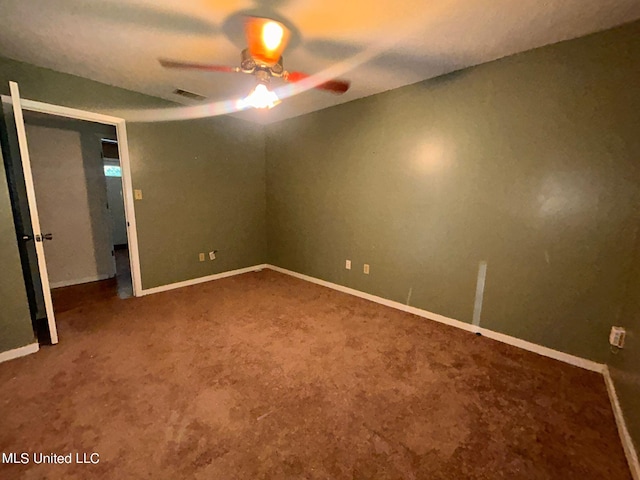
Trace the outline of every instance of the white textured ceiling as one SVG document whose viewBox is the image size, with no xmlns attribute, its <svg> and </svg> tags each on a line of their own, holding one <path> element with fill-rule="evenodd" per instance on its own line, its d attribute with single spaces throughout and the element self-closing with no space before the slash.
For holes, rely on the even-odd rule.
<svg viewBox="0 0 640 480">
<path fill-rule="evenodd" d="M 253 77 L 234 74 L 165 70 L 156 62 L 159 57 L 196 62 L 238 65 L 241 33 L 234 21 L 243 13 L 254 13 L 283 19 L 298 32 L 284 55 L 286 68 L 313 74 L 320 72 L 339 73 L 352 82 L 350 91 L 342 96 L 311 90 L 289 98 L 272 110 L 238 112 L 240 118 L 265 123 L 295 116 L 402 86 L 529 49 L 601 30 L 640 18 L 640 0 L 247 0 L 243 1 L 227 0 L 0 0 L 0 55 L 109 84 L 187 104 L 195 104 L 171 93 L 178 88 L 205 95 L 209 102 L 237 99 L 247 94 L 254 84 Z"/>
</svg>

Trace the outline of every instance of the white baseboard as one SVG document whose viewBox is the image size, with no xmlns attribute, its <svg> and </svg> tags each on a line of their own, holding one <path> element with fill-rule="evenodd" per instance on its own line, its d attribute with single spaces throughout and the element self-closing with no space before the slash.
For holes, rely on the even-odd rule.
<svg viewBox="0 0 640 480">
<path fill-rule="evenodd" d="M 347 287 L 289 270 L 269 264 L 261 264 L 253 266 L 197 278 L 142 290 L 140 296 L 158 293 L 241 274 L 260 270 L 266 268 L 345 293 L 349 294 L 380 304 L 474 333 L 478 333 L 489 338 L 582 368 L 600 373 L 604 371 L 605 365 L 517 338 L 431 312 L 380 297 Z"/>
<path fill-rule="evenodd" d="M 377 303 L 451 326 L 474 333 L 478 333 L 489 338 L 576 366 L 599 373 L 603 372 L 606 365 L 555 350 L 514 337 L 490 330 L 424 310 L 370 294 L 330 282 L 272 265 L 267 265 L 266 268 L 345 293 L 353 295 Z"/>
<path fill-rule="evenodd" d="M 61 281 L 59 282 L 51 282 L 50 287 L 51 289 L 64 287 L 69 286 L 76 285 L 98 281 L 105 280 L 113 277 L 113 275 L 107 274 L 98 275 L 79 279 Z"/>
<path fill-rule="evenodd" d="M 141 296 L 158 293 L 184 287 L 220 279 L 228 277 L 261 270 L 267 267 L 266 263 L 230 271 L 220 273 L 188 280 L 142 290 L 139 296 Z"/>
<path fill-rule="evenodd" d="M 489 338 L 582 368 L 602 374 L 604 377 L 622 444 L 630 467 L 633 479 L 640 480 L 640 466 L 637 453 L 626 425 L 622 411 L 608 367 L 599 363 L 542 346 L 517 338 L 483 328 L 467 323 L 393 301 L 330 282 L 272 265 L 267 265 L 266 268 L 345 293 L 349 294 L 393 308 L 471 332 L 478 333 Z"/>
<path fill-rule="evenodd" d="M 637 453 L 634 446 L 633 441 L 627 427 L 619 400 L 616 391 L 615 386 L 608 367 L 605 367 L 603 374 L 605 382 L 609 395 L 618 430 L 631 472 L 634 480 L 640 480 L 640 464 Z"/>
<path fill-rule="evenodd" d="M 25 356 L 37 352 L 39 349 L 39 343 L 33 343 L 28 345 L 7 351 L 0 353 L 0 363 L 7 361 Z"/>
<path fill-rule="evenodd" d="M 490 330 L 482 328 L 478 329 L 482 335 L 495 340 L 529 351 L 575 366 L 602 374 L 606 365 L 546 347 L 514 337 Z"/>
<path fill-rule="evenodd" d="M 572 355 L 517 338 L 431 312 L 397 302 L 337 284 L 306 275 L 269 264 L 261 264 L 244 268 L 152 288 L 141 290 L 141 296 L 158 293 L 206 282 L 260 270 L 266 268 L 364 299 L 418 316 L 474 333 L 478 333 L 492 339 L 582 368 L 603 374 L 612 405 L 614 414 L 623 446 L 634 480 L 640 480 L 640 467 L 637 454 L 625 422 L 612 379 L 607 366 L 593 361 Z M 30 345 L 6 352 L 0 353 L 0 362 L 26 355 L 38 351 L 38 343 Z"/>
</svg>

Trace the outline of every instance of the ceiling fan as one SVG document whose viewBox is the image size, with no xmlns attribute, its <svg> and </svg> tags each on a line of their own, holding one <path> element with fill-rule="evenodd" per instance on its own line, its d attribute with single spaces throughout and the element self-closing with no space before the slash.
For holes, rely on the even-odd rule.
<svg viewBox="0 0 640 480">
<path fill-rule="evenodd" d="M 257 80 L 257 85 L 241 103 L 242 107 L 267 108 L 272 108 L 280 102 L 275 92 L 269 89 L 271 77 L 280 78 L 289 83 L 296 83 L 306 79 L 311 76 L 297 71 L 290 72 L 284 69 L 282 54 L 288 43 L 290 32 L 286 26 L 279 22 L 268 18 L 256 17 L 247 17 L 245 24 L 245 35 L 249 46 L 241 52 L 241 62 L 239 67 L 182 62 L 163 59 L 159 59 L 160 64 L 167 68 L 191 69 L 216 72 L 253 74 Z M 349 89 L 350 81 L 335 79 L 321 83 L 313 88 L 337 94 L 343 94 Z"/>
</svg>

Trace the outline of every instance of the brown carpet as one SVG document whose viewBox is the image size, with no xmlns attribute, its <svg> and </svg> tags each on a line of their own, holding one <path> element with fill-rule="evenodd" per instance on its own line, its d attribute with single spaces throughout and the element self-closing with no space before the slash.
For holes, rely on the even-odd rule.
<svg viewBox="0 0 640 480">
<path fill-rule="evenodd" d="M 58 300 L 61 343 L 28 357 L 0 364 L 0 452 L 99 453 L 98 465 L 0 465 L 0 478 L 63 479 L 388 479 L 630 479 L 602 377 L 540 356 L 268 270 L 141 298 L 125 299 L 98 294 L 71 309 L 69 293 Z"/>
</svg>

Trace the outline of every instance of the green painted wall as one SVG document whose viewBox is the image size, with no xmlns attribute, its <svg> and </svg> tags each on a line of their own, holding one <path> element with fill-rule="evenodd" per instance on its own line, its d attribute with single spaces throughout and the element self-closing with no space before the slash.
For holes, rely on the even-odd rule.
<svg viewBox="0 0 640 480">
<path fill-rule="evenodd" d="M 262 127 L 229 117 L 169 123 L 127 124 L 134 189 L 143 189 L 143 198 L 136 205 L 143 288 L 153 287 L 262 263 L 266 260 L 264 135 Z M 110 113 L 111 109 L 173 106 L 170 102 L 111 86 L 0 57 L 0 93 L 7 94 L 9 80 L 18 81 L 22 97 L 100 113 Z M 22 285 L 22 276 L 16 269 L 16 276 L 4 275 L 0 288 L 3 308 L 2 329 L 14 331 L 5 315 L 20 317 L 28 314 L 25 296 L 13 295 L 18 285 Z M 16 242 L 8 199 L 5 194 L 0 199 L 2 242 Z M 214 261 L 198 262 L 198 253 L 218 249 L 218 258 Z M 0 339 L 0 352 L 5 344 Z M 1 187 L 6 190 L 4 179 Z"/>
<path fill-rule="evenodd" d="M 6 181 L 0 181 L 0 264 L 3 268 L 0 277 L 0 352 L 6 351 L 30 344 L 35 341 L 30 316 L 29 309 L 22 272 L 9 195 L 9 191 Z M 0 150 L 0 179 L 6 179 L 4 163 Z"/>
<path fill-rule="evenodd" d="M 270 263 L 471 323 L 479 261 L 489 262 L 481 326 L 558 350 L 610 365 L 635 444 L 640 446 L 640 252 L 636 254 L 640 207 L 640 21 L 622 27 L 531 51 L 435 79 L 275 124 L 266 128 L 268 248 Z M 626 348 L 615 356 L 607 344 L 610 325 L 625 325 L 629 332 Z M 364 262 L 372 266 L 368 276 L 361 273 Z M 353 260 L 353 270 L 344 270 L 345 259 Z"/>
<path fill-rule="evenodd" d="M 131 124 L 128 129 L 134 186 L 143 190 L 143 199 L 136 203 L 143 285 L 147 288 L 264 263 L 266 259 L 266 210 L 264 140 L 262 128 L 233 119 L 219 118 L 200 121 L 156 123 L 152 124 Z M 208 251 L 218 250 L 217 259 L 213 262 L 208 260 Z M 198 259 L 198 252 L 207 252 L 207 261 L 200 263 Z"/>
<path fill-rule="evenodd" d="M 266 130 L 268 235 L 270 263 L 467 322 L 472 320 L 478 263 L 489 262 L 481 326 L 600 363 L 609 359 L 608 330 L 619 317 L 640 208 L 640 91 L 636 87 L 640 74 L 640 24 L 636 24 L 539 49 L 269 126 Z M 345 258 L 354 261 L 353 271 L 344 270 Z M 371 264 L 371 275 L 362 274 L 363 263 Z"/>
</svg>

